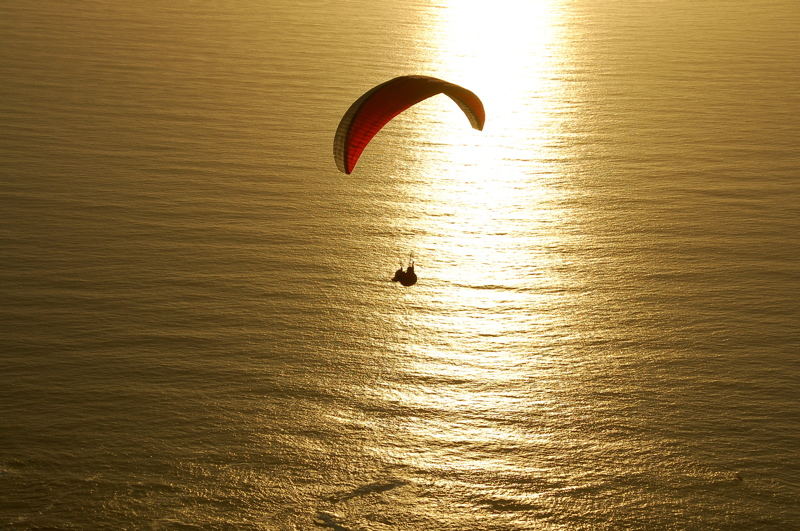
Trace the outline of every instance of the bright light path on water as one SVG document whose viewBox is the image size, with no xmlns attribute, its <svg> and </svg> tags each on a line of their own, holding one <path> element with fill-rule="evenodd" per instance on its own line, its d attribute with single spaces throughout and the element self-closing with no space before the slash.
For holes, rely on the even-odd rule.
<svg viewBox="0 0 800 531">
<path fill-rule="evenodd" d="M 398 326 L 413 330 L 407 349 L 410 361 L 407 367 L 409 382 L 431 381 L 437 384 L 395 388 L 393 398 L 409 406 L 451 409 L 454 419 L 466 410 L 479 417 L 512 419 L 534 406 L 543 411 L 550 409 L 550 392 L 530 391 L 527 382 L 552 377 L 553 362 L 531 343 L 567 327 L 558 309 L 558 263 L 565 212 L 554 184 L 559 178 L 553 163 L 561 116 L 557 104 L 564 90 L 556 74 L 564 44 L 559 40 L 559 10 L 550 2 L 465 2 L 453 0 L 444 8 L 430 9 L 435 22 L 425 27 L 426 35 L 419 40 L 432 44 L 420 62 L 429 65 L 427 73 L 461 85 L 475 92 L 484 102 L 487 117 L 484 131 L 472 130 L 460 109 L 443 95 L 424 102 L 409 110 L 411 161 L 404 170 L 410 176 L 408 194 L 422 202 L 417 220 L 423 227 L 414 243 L 422 282 L 407 294 L 409 305 L 418 302 L 430 312 L 421 316 L 412 310 L 398 317 Z M 523 433 L 509 424 L 501 429 L 486 422 L 458 422 L 446 427 L 420 419 L 409 421 L 408 431 L 427 442 L 433 455 L 419 456 L 427 465 L 495 469 L 508 466 L 498 462 L 476 462 L 474 453 L 463 463 L 458 453 L 433 457 L 435 447 L 466 442 L 512 447 L 519 440 L 547 440 L 549 433 Z"/>
</svg>

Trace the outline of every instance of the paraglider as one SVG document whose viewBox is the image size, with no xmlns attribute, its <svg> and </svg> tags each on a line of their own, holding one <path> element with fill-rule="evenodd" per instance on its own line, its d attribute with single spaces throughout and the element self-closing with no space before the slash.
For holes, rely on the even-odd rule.
<svg viewBox="0 0 800 531">
<path fill-rule="evenodd" d="M 355 101 L 344 114 L 339 124 L 335 135 L 333 149 L 334 158 L 338 169 L 345 174 L 351 174 L 362 153 L 371 140 L 384 126 L 396 116 L 412 106 L 435 95 L 444 94 L 451 98 L 462 110 L 474 129 L 482 130 L 485 122 L 485 112 L 481 100 L 471 91 L 458 85 L 430 76 L 408 75 L 394 78 L 370 89 Z M 408 267 L 404 270 L 402 264 L 391 280 L 405 286 L 411 286 L 417 283 L 417 276 L 414 269 L 414 261 L 410 260 Z"/>
<path fill-rule="evenodd" d="M 400 284 L 407 287 L 413 285 L 417 282 L 417 276 L 414 270 L 414 261 L 412 260 L 406 270 L 404 271 L 402 266 L 396 271 L 394 276 L 391 280 L 394 282 L 400 282 Z"/>
<path fill-rule="evenodd" d="M 347 174 L 351 173 L 364 149 L 373 137 L 393 118 L 410 107 L 437 94 L 444 94 L 450 97 L 464 112 L 473 128 L 482 131 L 485 120 L 485 113 L 482 102 L 474 93 L 463 87 L 437 78 L 426 76 L 410 75 L 397 77 L 370 89 L 353 103 L 342 118 L 337 129 L 333 145 L 334 156 L 338 169 Z"/>
</svg>

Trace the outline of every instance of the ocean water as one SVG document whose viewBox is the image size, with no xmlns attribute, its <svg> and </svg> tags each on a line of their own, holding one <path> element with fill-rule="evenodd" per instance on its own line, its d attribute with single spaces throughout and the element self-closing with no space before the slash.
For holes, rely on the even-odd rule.
<svg viewBox="0 0 800 531">
<path fill-rule="evenodd" d="M 21 2 L 0 3 L 0 526 L 4 529 L 268 529 L 403 530 L 628 529 L 788 529 L 800 527 L 800 125 L 799 12 L 794 1 L 635 2 L 301 1 Z M 462 84 L 480 95 L 488 113 L 484 132 L 474 131 L 448 98 L 434 97 L 401 115 L 374 139 L 351 176 L 338 174 L 331 154 L 335 125 L 353 100 L 374 85 L 401 74 L 427 74 Z M 396 267 L 413 256 L 420 282 L 409 289 L 388 281 Z"/>
</svg>

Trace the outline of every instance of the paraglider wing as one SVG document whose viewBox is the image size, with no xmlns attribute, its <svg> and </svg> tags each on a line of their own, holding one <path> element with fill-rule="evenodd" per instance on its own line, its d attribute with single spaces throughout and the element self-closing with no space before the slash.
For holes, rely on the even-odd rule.
<svg viewBox="0 0 800 531">
<path fill-rule="evenodd" d="M 423 76 L 401 76 L 388 81 L 369 90 L 352 104 L 341 120 L 334 139 L 334 156 L 338 169 L 347 174 L 351 173 L 365 147 L 387 122 L 408 108 L 426 99 L 438 94 L 446 94 L 461 108 L 468 118 L 473 128 L 482 130 L 485 119 L 485 113 L 481 100 L 472 92 L 460 86 L 433 77 Z"/>
</svg>

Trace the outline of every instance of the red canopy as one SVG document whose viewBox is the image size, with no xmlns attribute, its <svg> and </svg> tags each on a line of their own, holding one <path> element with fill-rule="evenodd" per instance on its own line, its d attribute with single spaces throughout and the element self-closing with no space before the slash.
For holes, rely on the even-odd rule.
<svg viewBox="0 0 800 531">
<path fill-rule="evenodd" d="M 338 169 L 347 174 L 351 173 L 365 147 L 387 122 L 408 108 L 428 98 L 441 93 L 445 94 L 458 104 L 469 120 L 473 128 L 482 130 L 485 119 L 485 113 L 481 100 L 472 92 L 460 86 L 433 77 L 423 76 L 401 76 L 374 87 L 355 101 L 344 115 L 338 127 L 334 142 L 334 156 Z"/>
</svg>

